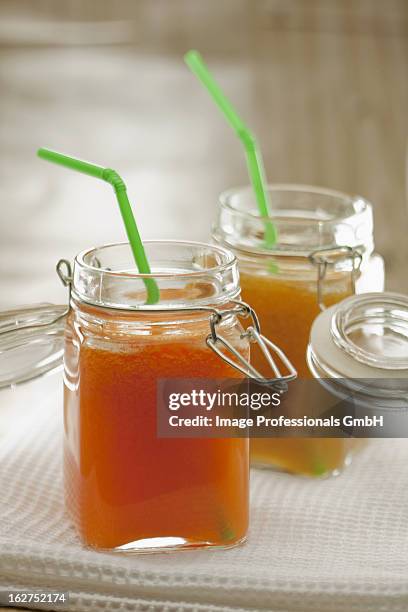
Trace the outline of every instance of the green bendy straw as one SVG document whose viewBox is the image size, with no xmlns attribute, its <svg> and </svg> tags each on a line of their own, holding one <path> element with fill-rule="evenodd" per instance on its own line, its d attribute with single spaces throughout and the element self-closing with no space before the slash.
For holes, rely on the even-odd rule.
<svg viewBox="0 0 408 612">
<path fill-rule="evenodd" d="M 265 218 L 269 217 L 269 205 L 262 157 L 255 137 L 243 122 L 230 102 L 226 97 L 210 72 L 199 53 L 194 50 L 189 50 L 184 57 L 186 63 L 192 71 L 206 88 L 234 130 L 244 146 L 245 150 L 249 174 L 255 194 L 260 215 Z M 265 223 L 265 239 L 267 247 L 272 247 L 277 241 L 277 231 L 275 226 L 269 219 Z"/>
<path fill-rule="evenodd" d="M 44 148 L 40 148 L 37 152 L 38 156 L 43 159 L 103 180 L 112 185 L 115 192 L 124 224 L 136 265 L 140 274 L 151 274 L 151 270 L 140 236 L 127 194 L 127 189 L 125 183 L 116 171 L 93 164 Z M 147 304 L 154 304 L 158 302 L 160 298 L 159 287 L 154 279 L 144 278 L 143 281 L 147 291 Z"/>
</svg>

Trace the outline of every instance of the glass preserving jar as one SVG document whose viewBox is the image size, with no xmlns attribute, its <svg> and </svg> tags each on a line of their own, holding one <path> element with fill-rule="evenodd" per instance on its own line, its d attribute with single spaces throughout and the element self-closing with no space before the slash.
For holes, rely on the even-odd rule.
<svg viewBox="0 0 408 612">
<path fill-rule="evenodd" d="M 128 245 L 112 245 L 83 253 L 75 259 L 71 312 L 68 318 L 65 351 L 65 475 L 67 504 L 85 543 L 95 547 L 128 549 L 200 546 L 227 546 L 245 540 L 248 523 L 248 441 L 235 439 L 157 439 L 156 434 L 156 383 L 159 378 L 221 378 L 231 376 L 231 368 L 208 348 L 209 316 L 207 311 L 183 311 L 183 308 L 214 307 L 228 310 L 240 292 L 235 262 L 225 251 L 179 243 L 146 243 L 147 254 L 161 297 L 158 308 L 145 306 L 145 291 L 140 276 L 132 274 L 132 256 Z M 240 337 L 243 331 L 235 316 L 228 316 L 220 323 L 219 330 L 244 356 L 248 356 L 248 342 Z"/>
<path fill-rule="evenodd" d="M 202 547 L 231 547 L 245 540 L 248 526 L 248 494 L 249 460 L 248 440 L 244 438 L 161 438 L 157 436 L 157 384 L 160 379 L 219 379 L 258 375 L 248 362 L 250 342 L 263 342 L 256 317 L 251 308 L 239 301 L 240 289 L 236 258 L 232 253 L 220 247 L 205 244 L 173 241 L 147 241 L 145 247 L 153 274 L 143 276 L 135 271 L 132 253 L 128 243 L 107 245 L 82 252 L 75 259 L 72 274 L 69 262 L 61 260 L 56 269 L 70 293 L 68 308 L 46 304 L 3 314 L 0 318 L 0 387 L 23 381 L 56 368 L 64 357 L 64 472 L 66 505 L 83 543 L 91 547 L 121 551 L 147 551 Z M 156 280 L 161 300 L 155 305 L 146 305 L 146 278 Z M 238 317 L 252 317 L 254 327 L 243 328 Z"/>
<path fill-rule="evenodd" d="M 258 314 L 263 329 L 267 336 L 273 337 L 294 365 L 301 379 L 311 376 L 305 359 L 311 324 L 322 309 L 341 300 L 355 292 L 382 291 L 384 287 L 384 269 L 382 257 L 374 253 L 372 207 L 365 199 L 330 190 L 298 185 L 275 185 L 268 187 L 271 211 L 271 220 L 277 228 L 278 242 L 272 246 L 265 243 L 265 226 L 268 220 L 259 216 L 253 192 L 250 187 L 230 190 L 221 195 L 217 219 L 213 228 L 213 237 L 216 242 L 233 250 L 238 259 L 243 300 L 250 302 Z M 260 467 L 273 467 L 310 476 L 324 476 L 337 471 L 344 461 L 344 442 L 338 439 L 251 439 L 251 462 Z M 261 368 L 261 353 L 255 348 L 251 353 L 251 363 L 257 368 Z"/>
</svg>

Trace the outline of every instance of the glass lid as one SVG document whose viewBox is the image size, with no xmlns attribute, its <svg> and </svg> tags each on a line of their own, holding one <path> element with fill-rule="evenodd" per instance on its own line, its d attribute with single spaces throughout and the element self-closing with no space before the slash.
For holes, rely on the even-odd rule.
<svg viewBox="0 0 408 612">
<path fill-rule="evenodd" d="M 33 306 L 24 306 L 16 310 L 7 311 L 0 313 L 0 388 L 9 387 L 32 379 L 49 372 L 53 371 L 62 365 L 64 324 L 67 307 L 48 304 L 40 304 Z"/>
<path fill-rule="evenodd" d="M 310 349 L 313 359 L 322 370 L 331 376 L 358 378 L 404 378 L 408 377 L 408 297 L 397 293 L 386 292 L 355 295 L 328 309 L 319 315 L 312 326 L 310 342 Z"/>
<path fill-rule="evenodd" d="M 334 314 L 331 323 L 331 333 L 336 345 L 346 352 L 359 362 L 379 368 L 404 370 L 408 368 L 408 297 L 394 293 L 375 293 L 366 295 L 354 296 L 344 301 Z"/>
</svg>

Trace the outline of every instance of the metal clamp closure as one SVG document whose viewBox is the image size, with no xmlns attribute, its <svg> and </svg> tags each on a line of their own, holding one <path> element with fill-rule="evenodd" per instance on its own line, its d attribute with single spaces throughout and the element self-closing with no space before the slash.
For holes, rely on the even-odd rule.
<svg viewBox="0 0 408 612">
<path fill-rule="evenodd" d="M 298 376 L 294 367 L 283 351 L 263 335 L 261 333 L 259 320 L 255 312 L 248 304 L 238 301 L 233 301 L 236 305 L 234 308 L 222 311 L 215 310 L 210 319 L 210 325 L 211 333 L 207 336 L 206 343 L 220 358 L 247 377 L 272 386 L 280 392 L 287 391 L 287 383 L 293 380 Z M 248 339 L 250 343 L 257 343 L 273 373 L 273 377 L 265 377 L 227 340 L 217 332 L 217 326 L 225 318 L 232 315 L 246 319 L 250 318 L 252 323 L 240 337 Z M 283 375 L 274 357 L 274 352 L 288 372 Z M 221 347 L 230 352 L 237 360 L 232 359 L 223 351 Z"/>
<path fill-rule="evenodd" d="M 59 277 L 64 286 L 71 286 L 73 278 L 72 275 L 72 270 L 71 265 L 69 261 L 65 259 L 60 259 L 56 266 L 56 270 Z"/>
<path fill-rule="evenodd" d="M 309 258 L 310 262 L 317 267 L 317 298 L 318 306 L 322 311 L 326 309 L 326 305 L 324 304 L 323 285 L 326 275 L 328 267 L 333 267 L 342 262 L 351 260 L 352 265 L 350 278 L 351 282 L 352 293 L 355 293 L 356 287 L 356 281 L 362 262 L 362 254 L 358 248 L 346 246 L 340 246 L 332 248 L 317 250 L 309 254 Z"/>
<path fill-rule="evenodd" d="M 66 287 L 68 287 L 68 304 L 65 312 L 58 318 L 62 318 L 68 315 L 71 305 L 71 293 L 73 277 L 72 273 L 72 269 L 71 265 L 69 261 L 65 259 L 58 260 L 56 267 L 56 272 L 62 283 Z"/>
</svg>

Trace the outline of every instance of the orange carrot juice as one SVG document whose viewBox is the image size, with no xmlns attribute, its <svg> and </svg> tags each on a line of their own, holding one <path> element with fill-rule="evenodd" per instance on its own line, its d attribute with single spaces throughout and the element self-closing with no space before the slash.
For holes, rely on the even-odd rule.
<svg viewBox="0 0 408 612">
<path fill-rule="evenodd" d="M 298 372 L 298 377 L 303 378 L 311 376 L 306 363 L 306 351 L 308 344 L 311 325 L 317 315 L 321 312 L 317 301 L 317 283 L 315 279 L 311 278 L 307 281 L 300 279 L 293 280 L 267 273 L 246 272 L 244 267 L 240 274 L 242 295 L 243 300 L 251 304 L 260 319 L 263 333 L 269 338 L 273 338 L 274 342 L 287 354 Z M 326 279 L 324 285 L 324 302 L 327 307 L 338 302 L 352 294 L 350 273 L 337 274 L 333 279 Z M 260 352 L 252 351 L 251 362 L 262 370 L 264 361 Z"/>
<path fill-rule="evenodd" d="M 297 371 L 299 379 L 311 376 L 306 363 L 306 354 L 311 324 L 320 311 L 317 301 L 316 281 L 305 282 L 300 280 L 294 281 L 280 279 L 274 275 L 263 276 L 241 272 L 242 299 L 251 303 L 259 316 L 264 334 L 275 341 L 290 359 Z M 334 472 L 342 467 L 348 456 L 350 444 L 348 440 L 331 438 L 289 438 L 285 439 L 271 438 L 255 438 L 250 441 L 251 461 L 258 465 L 271 465 L 285 470 L 302 474 L 319 476 Z M 346 274 L 339 278 L 325 281 L 324 303 L 330 306 L 351 294 L 350 274 Z M 251 361 L 261 372 L 264 367 L 264 358 L 255 347 L 251 352 Z"/>
<path fill-rule="evenodd" d="M 132 343 L 115 350 L 85 344 L 81 346 L 79 356 L 79 390 L 74 393 L 66 389 L 66 435 L 65 460 L 68 502 L 83 540 L 87 545 L 103 548 L 125 547 L 136 541 L 166 542 L 184 546 L 213 545 L 225 546 L 245 538 L 248 520 L 248 472 L 247 441 L 243 439 L 158 439 L 156 435 L 156 382 L 158 378 L 218 378 L 231 376 L 231 369 L 206 347 L 202 337 L 194 340 L 166 341 L 159 338 Z"/>
<path fill-rule="evenodd" d="M 245 539 L 248 523 L 249 444 L 247 439 L 213 438 L 158 438 L 157 433 L 157 384 L 160 379 L 218 379 L 236 377 L 238 373 L 206 345 L 214 300 L 218 311 L 235 306 L 228 300 L 239 292 L 236 262 L 232 255 L 216 247 L 191 243 L 161 243 L 147 244 L 151 261 L 175 261 L 179 268 L 182 262 L 187 271 L 173 270 L 158 277 L 161 301 L 157 312 L 146 307 L 142 280 L 138 276 L 93 266 L 94 256 L 86 254 L 74 267 L 74 291 L 66 330 L 65 365 L 65 480 L 67 506 L 83 542 L 89 546 L 105 549 L 140 551 L 207 546 L 223 547 L 235 545 Z M 248 341 L 241 337 L 243 330 L 234 314 L 230 314 L 216 324 L 220 332 L 244 357 L 248 359 Z M 120 268 L 131 254 L 127 245 L 109 245 L 96 250 L 99 264 L 119 262 Z"/>
</svg>

